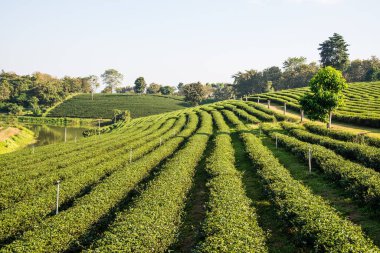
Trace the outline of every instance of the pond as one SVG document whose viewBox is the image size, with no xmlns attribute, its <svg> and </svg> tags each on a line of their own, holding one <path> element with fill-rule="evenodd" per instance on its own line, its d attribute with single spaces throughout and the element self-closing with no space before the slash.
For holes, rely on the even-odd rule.
<svg viewBox="0 0 380 253">
<path fill-rule="evenodd" d="M 54 126 L 46 125 L 30 124 L 26 124 L 23 126 L 31 130 L 35 133 L 36 139 L 37 142 L 33 145 L 37 146 L 41 146 L 51 144 L 58 143 L 66 141 L 74 141 L 75 139 L 80 140 L 78 139 L 84 138 L 82 132 L 88 129 L 83 127 L 74 127 Z"/>
</svg>

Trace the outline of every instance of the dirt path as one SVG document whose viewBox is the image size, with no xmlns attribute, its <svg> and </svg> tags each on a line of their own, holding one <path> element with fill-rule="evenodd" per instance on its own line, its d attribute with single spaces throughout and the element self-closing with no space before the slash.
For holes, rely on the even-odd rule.
<svg viewBox="0 0 380 253">
<path fill-rule="evenodd" d="M 362 126 L 358 126 L 345 123 L 337 122 L 333 122 L 332 127 L 333 129 L 342 130 L 358 134 L 361 133 L 365 133 L 369 136 L 380 138 L 380 129 L 378 128 L 374 128 Z M 300 119 L 300 113 L 296 111 L 288 109 L 287 110 L 286 115 L 292 117 L 299 119 Z M 283 113 L 283 106 L 277 105 L 271 105 L 270 108 L 271 109 L 278 112 Z M 306 117 L 303 121 L 309 121 Z M 320 122 L 318 122 L 322 125 L 326 125 L 324 123 Z M 268 106 L 267 105 L 262 103 L 262 105 Z"/>
<path fill-rule="evenodd" d="M 9 138 L 20 133 L 20 129 L 12 127 L 6 127 L 8 128 L 3 129 L 5 128 L 0 128 L 0 141 L 4 141 Z"/>
</svg>

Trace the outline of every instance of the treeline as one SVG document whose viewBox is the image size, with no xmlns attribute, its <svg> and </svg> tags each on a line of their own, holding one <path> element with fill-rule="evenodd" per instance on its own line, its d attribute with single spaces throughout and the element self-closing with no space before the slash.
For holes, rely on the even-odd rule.
<svg viewBox="0 0 380 253">
<path fill-rule="evenodd" d="M 1 71 L 0 76 L 0 111 L 18 115 L 24 114 L 25 112 L 29 112 L 35 115 L 41 115 L 46 109 L 63 100 L 70 94 L 77 93 L 88 93 L 92 91 L 92 88 L 88 77 L 72 77 L 56 78 L 50 75 L 38 72 L 31 75 L 18 75 L 14 73 Z"/>
<path fill-rule="evenodd" d="M 236 92 L 236 95 L 241 96 L 258 93 L 274 91 L 293 88 L 298 88 L 307 86 L 310 80 L 317 72 L 320 67 L 320 65 L 314 62 L 308 64 L 305 57 L 295 57 L 293 58 L 288 58 L 283 64 L 282 69 L 276 66 L 274 66 L 267 68 L 262 71 L 253 70 L 248 70 L 243 72 L 239 72 L 233 75 L 234 81 L 234 88 Z M 368 82 L 380 80 L 380 59 L 374 56 L 369 59 L 365 60 L 358 59 L 350 62 L 344 69 L 342 72 L 348 82 Z"/>
<path fill-rule="evenodd" d="M 261 71 L 253 70 L 248 70 L 243 72 L 239 72 L 232 76 L 234 79 L 234 85 L 235 91 L 238 96 L 242 96 L 252 94 L 292 88 L 298 88 L 307 86 L 312 77 L 316 74 L 320 67 L 325 67 L 330 66 L 340 71 L 348 82 L 368 82 L 380 80 L 380 59 L 374 56 L 366 60 L 359 59 L 351 61 L 349 59 L 348 45 L 341 35 L 335 33 L 319 45 L 320 65 L 314 62 L 308 64 L 305 57 L 298 57 L 288 58 L 283 64 L 282 69 L 276 66 L 269 67 Z"/>
</svg>

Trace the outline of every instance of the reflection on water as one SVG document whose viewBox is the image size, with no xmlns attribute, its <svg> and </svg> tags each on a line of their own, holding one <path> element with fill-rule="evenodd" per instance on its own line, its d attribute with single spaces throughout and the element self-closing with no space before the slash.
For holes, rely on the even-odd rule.
<svg viewBox="0 0 380 253">
<path fill-rule="evenodd" d="M 34 145 L 41 146 L 55 143 L 64 142 L 66 136 L 66 141 L 73 141 L 76 139 L 78 140 L 83 137 L 82 132 L 88 128 L 78 127 L 65 127 L 57 126 L 39 125 L 35 125 L 30 124 L 26 125 L 23 125 L 34 132 L 36 137 L 37 141 Z"/>
</svg>

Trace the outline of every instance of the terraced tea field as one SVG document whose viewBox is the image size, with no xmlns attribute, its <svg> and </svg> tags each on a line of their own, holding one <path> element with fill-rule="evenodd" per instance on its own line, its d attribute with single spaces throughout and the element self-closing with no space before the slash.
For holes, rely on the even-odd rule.
<svg viewBox="0 0 380 253">
<path fill-rule="evenodd" d="M 379 217 L 380 193 L 380 139 L 325 129 L 312 123 L 301 125 L 293 119 L 270 110 L 257 103 L 231 100 L 132 120 L 129 124 L 108 133 L 90 137 L 80 141 L 45 146 L 0 156 L 0 252 L 266 252 L 380 252 L 380 221 Z M 59 197 L 57 206 L 57 181 L 59 181 Z"/>
<path fill-rule="evenodd" d="M 116 94 L 94 94 L 94 100 L 91 99 L 91 94 L 79 94 L 65 101 L 50 111 L 47 115 L 49 117 L 62 117 L 85 118 L 96 118 L 111 119 L 113 116 L 113 109 L 128 110 L 130 111 L 133 118 L 148 116 L 154 114 L 158 114 L 186 108 L 188 105 L 184 102 L 182 97 L 174 96 L 150 95 L 138 95 Z"/>
<path fill-rule="evenodd" d="M 334 119 L 343 122 L 373 127 L 380 127 L 380 82 L 371 82 L 369 83 L 351 83 L 348 88 L 344 91 L 345 101 L 345 105 L 337 110 L 334 116 Z M 274 103 L 282 105 L 286 103 L 287 107 L 299 111 L 299 99 L 309 90 L 308 86 L 307 88 L 289 89 L 275 92 L 265 93 L 253 96 L 250 99 L 256 102 L 259 97 L 261 102 L 266 102 L 269 100 Z"/>
</svg>

